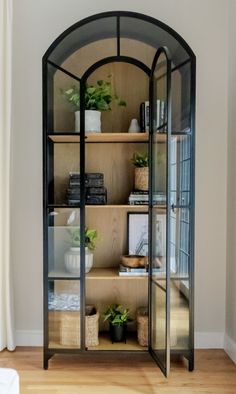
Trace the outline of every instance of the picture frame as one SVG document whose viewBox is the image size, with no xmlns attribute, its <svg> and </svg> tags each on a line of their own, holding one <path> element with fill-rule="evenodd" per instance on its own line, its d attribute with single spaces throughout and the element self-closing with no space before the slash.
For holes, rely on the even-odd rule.
<svg viewBox="0 0 236 394">
<path fill-rule="evenodd" d="M 128 212 L 128 255 L 148 255 L 148 231 L 149 221 L 147 212 Z M 156 214 L 156 239 L 155 254 L 157 257 L 161 257 L 165 255 L 166 241 L 165 243 L 166 235 L 166 214 Z"/>
</svg>

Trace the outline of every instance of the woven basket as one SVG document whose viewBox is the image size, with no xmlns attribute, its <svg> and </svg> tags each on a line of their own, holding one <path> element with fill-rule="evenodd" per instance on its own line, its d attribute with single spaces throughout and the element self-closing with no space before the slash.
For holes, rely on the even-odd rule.
<svg viewBox="0 0 236 394">
<path fill-rule="evenodd" d="M 149 168 L 147 167 L 136 167 L 135 170 L 135 189 L 138 190 L 144 191 L 148 191 L 148 186 Z"/>
<path fill-rule="evenodd" d="M 148 308 L 146 307 L 139 307 L 137 311 L 137 332 L 138 342 L 140 345 L 141 346 L 148 346 Z"/>
<path fill-rule="evenodd" d="M 80 347 L 80 312 L 69 311 L 61 312 L 60 333 L 60 341 L 61 345 L 66 346 Z M 98 335 L 99 329 L 98 323 L 99 319 L 99 314 L 94 307 L 86 307 L 85 327 L 86 339 L 86 347 L 95 346 L 99 345 Z"/>
</svg>

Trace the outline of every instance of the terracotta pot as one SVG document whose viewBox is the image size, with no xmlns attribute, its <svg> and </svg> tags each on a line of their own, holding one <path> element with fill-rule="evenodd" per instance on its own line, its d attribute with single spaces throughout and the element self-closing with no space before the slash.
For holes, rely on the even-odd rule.
<svg viewBox="0 0 236 394">
<path fill-rule="evenodd" d="M 144 191 L 148 191 L 148 186 L 149 168 L 147 167 L 136 167 L 135 170 L 135 189 L 138 190 Z"/>
</svg>

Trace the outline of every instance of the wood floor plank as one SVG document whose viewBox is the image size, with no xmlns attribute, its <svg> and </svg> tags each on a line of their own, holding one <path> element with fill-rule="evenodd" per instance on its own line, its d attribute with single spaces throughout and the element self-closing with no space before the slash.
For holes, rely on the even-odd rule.
<svg viewBox="0 0 236 394">
<path fill-rule="evenodd" d="M 172 365 L 170 378 L 166 379 L 149 356 L 144 354 L 124 355 L 114 355 L 88 354 L 76 356 L 72 355 L 56 355 L 50 361 L 49 371 L 42 370 L 42 349 L 20 347 L 14 352 L 4 351 L 0 353 L 0 367 L 16 368 L 20 376 L 21 394 L 116 394 L 160 394 L 164 393 L 173 394 L 211 394 L 236 394 L 236 366 L 229 358 L 223 350 L 196 350 L 196 367 L 194 372 L 188 372 L 183 361 L 175 361 Z"/>
</svg>

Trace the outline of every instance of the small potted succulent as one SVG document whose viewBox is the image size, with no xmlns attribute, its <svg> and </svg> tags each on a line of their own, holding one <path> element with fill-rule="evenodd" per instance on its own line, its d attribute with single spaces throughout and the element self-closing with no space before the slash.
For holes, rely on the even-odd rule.
<svg viewBox="0 0 236 394">
<path fill-rule="evenodd" d="M 110 335 L 112 343 L 116 342 L 120 342 L 124 341 L 126 344 L 126 339 L 127 323 L 133 320 L 129 317 L 129 309 L 125 309 L 122 305 L 114 304 L 112 304 L 107 308 L 103 315 L 104 317 L 104 321 L 108 321 L 109 323 L 109 327 Z"/>
<path fill-rule="evenodd" d="M 80 276 L 80 227 L 75 227 L 68 229 L 68 233 L 70 238 L 70 247 L 68 251 L 64 254 L 65 264 L 66 270 L 69 272 Z M 88 229 L 88 227 L 85 231 L 85 272 L 88 273 L 91 269 L 93 265 L 93 252 L 95 248 L 97 237 L 97 231 L 93 229 Z"/>
<path fill-rule="evenodd" d="M 132 163 L 135 167 L 135 189 L 138 190 L 144 191 L 148 191 L 148 187 L 149 169 L 149 162 L 148 155 L 147 153 L 143 153 L 135 152 L 131 160 Z"/>
<path fill-rule="evenodd" d="M 106 111 L 111 110 L 111 104 L 114 100 L 119 106 L 126 106 L 126 102 L 120 99 L 117 95 L 113 93 L 112 89 L 111 82 L 103 80 L 98 80 L 95 85 L 86 85 L 85 92 L 85 132 L 101 132 L 101 111 Z M 80 104 L 81 100 L 80 95 L 80 88 L 77 86 L 73 86 L 66 90 L 62 90 L 62 93 L 69 103 L 73 105 L 77 110 L 75 113 L 75 131 L 80 133 Z"/>
</svg>

